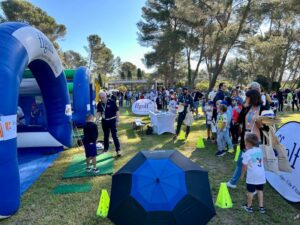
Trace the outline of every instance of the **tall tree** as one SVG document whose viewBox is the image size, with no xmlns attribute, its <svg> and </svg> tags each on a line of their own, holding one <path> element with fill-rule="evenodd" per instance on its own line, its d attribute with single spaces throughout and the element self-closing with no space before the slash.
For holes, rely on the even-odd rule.
<svg viewBox="0 0 300 225">
<path fill-rule="evenodd" d="M 125 62 L 123 63 L 122 63 L 121 67 L 121 71 L 125 73 L 123 74 L 126 74 L 128 79 L 129 79 L 129 80 L 133 78 L 134 75 L 135 77 L 136 71 L 137 70 L 135 65 L 130 62 Z"/>
<path fill-rule="evenodd" d="M 56 40 L 63 37 L 66 33 L 66 29 L 65 25 L 59 24 L 56 23 L 55 19 L 50 16 L 44 11 L 41 8 L 37 7 L 26 1 L 12 0 L 8 0 L 4 1 L 1 1 L 1 7 L 4 13 L 6 21 L 18 21 L 28 23 L 42 31 L 52 42 L 56 42 Z"/>
<path fill-rule="evenodd" d="M 107 76 L 105 75 L 112 73 L 114 69 L 114 57 L 111 50 L 110 49 L 106 47 L 105 43 L 102 42 L 100 37 L 98 35 L 94 34 L 89 36 L 88 35 L 87 41 L 88 39 L 88 47 L 86 47 L 87 52 L 88 50 L 89 56 L 89 61 L 88 65 L 90 69 L 91 69 L 93 73 L 97 74 L 98 77 L 102 75 L 102 80 Z"/>
<path fill-rule="evenodd" d="M 141 70 L 139 67 L 137 70 L 137 79 L 142 79 L 143 75 Z"/>
<path fill-rule="evenodd" d="M 66 68 L 75 68 L 81 66 L 85 66 L 87 65 L 87 61 L 80 55 L 80 53 L 70 50 L 63 53 L 63 58 L 62 63 L 63 61 L 63 66 Z"/>
<path fill-rule="evenodd" d="M 130 80 L 132 79 L 132 73 L 129 69 L 127 72 L 127 79 Z"/>
<path fill-rule="evenodd" d="M 126 76 L 124 71 L 121 71 L 120 74 L 121 79 L 124 80 L 126 79 Z"/>
<path fill-rule="evenodd" d="M 159 71 L 164 76 L 165 84 L 169 83 L 173 85 L 176 77 L 178 74 L 178 68 L 180 64 L 178 62 L 182 56 L 181 52 L 182 46 L 180 36 L 179 25 L 177 17 L 172 16 L 172 12 L 175 8 L 175 0 L 148 0 L 145 7 L 142 8 L 142 19 L 137 25 L 139 30 L 138 39 L 141 45 L 146 46 L 152 46 L 152 51 L 145 55 L 145 62 L 148 67 L 157 67 Z"/>
</svg>

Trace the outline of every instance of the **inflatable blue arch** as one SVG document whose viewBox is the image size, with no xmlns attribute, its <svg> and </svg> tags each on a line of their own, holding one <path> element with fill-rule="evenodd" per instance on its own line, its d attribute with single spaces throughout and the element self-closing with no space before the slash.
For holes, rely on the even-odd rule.
<svg viewBox="0 0 300 225">
<path fill-rule="evenodd" d="M 92 107 L 91 100 L 93 96 L 91 96 L 91 90 L 90 73 L 87 67 L 82 66 L 78 68 L 77 68 L 74 75 L 73 82 L 73 112 L 72 119 L 73 121 L 77 126 L 82 127 L 85 123 L 87 113 L 88 114 L 94 114 Z"/>
<path fill-rule="evenodd" d="M 26 67 L 29 67 L 37 81 L 43 97 L 47 118 L 47 129 L 50 135 L 58 142 L 65 146 L 70 147 L 72 143 L 71 108 L 67 84 L 59 57 L 53 45 L 43 33 L 27 24 L 15 22 L 9 22 L 0 24 L 0 94 L 1 98 L 0 105 L 0 218 L 4 218 L 13 214 L 18 210 L 20 202 L 20 193 L 19 176 L 17 156 L 17 145 L 16 116 L 19 92 L 19 88 L 23 73 Z"/>
</svg>

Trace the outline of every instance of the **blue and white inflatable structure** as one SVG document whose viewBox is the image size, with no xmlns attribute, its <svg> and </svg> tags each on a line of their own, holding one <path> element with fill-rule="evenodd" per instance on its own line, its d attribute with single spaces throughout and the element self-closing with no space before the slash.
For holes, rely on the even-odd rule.
<svg viewBox="0 0 300 225">
<path fill-rule="evenodd" d="M 85 123 L 87 113 L 88 114 L 94 114 L 93 109 L 93 103 L 90 103 L 94 96 L 91 96 L 91 88 L 92 90 L 90 79 L 90 73 L 87 67 L 82 66 L 78 68 L 77 68 L 74 75 L 73 82 L 73 112 L 72 119 L 76 126 L 82 127 Z"/>
<path fill-rule="evenodd" d="M 17 121 L 16 115 L 18 103 L 19 88 L 25 68 L 29 67 L 33 74 L 40 88 L 44 102 L 46 114 L 47 126 L 46 138 L 50 138 L 54 142 L 63 146 L 70 147 L 72 144 L 71 108 L 69 95 L 66 80 L 60 60 L 56 51 L 52 44 L 46 36 L 38 30 L 26 24 L 16 22 L 0 23 L 0 95 L 2 98 L 0 102 L 0 218 L 8 217 L 13 214 L 18 210 L 20 202 L 20 192 L 19 175 L 17 155 Z"/>
</svg>

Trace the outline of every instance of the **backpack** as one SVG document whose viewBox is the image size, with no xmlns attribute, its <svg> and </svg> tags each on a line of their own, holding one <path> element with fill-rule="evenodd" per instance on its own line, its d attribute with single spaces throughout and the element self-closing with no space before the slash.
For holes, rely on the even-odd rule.
<svg viewBox="0 0 300 225">
<path fill-rule="evenodd" d="M 148 125 L 147 127 L 146 134 L 146 135 L 150 135 L 153 134 L 153 127 Z"/>
</svg>

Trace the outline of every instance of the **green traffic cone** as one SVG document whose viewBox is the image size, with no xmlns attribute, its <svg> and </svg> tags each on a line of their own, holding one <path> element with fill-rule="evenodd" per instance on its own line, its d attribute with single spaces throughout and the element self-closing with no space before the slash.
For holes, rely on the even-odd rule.
<svg viewBox="0 0 300 225">
<path fill-rule="evenodd" d="M 181 130 L 179 134 L 177 139 L 181 141 L 184 140 L 185 140 L 185 135 L 184 131 Z"/>
<path fill-rule="evenodd" d="M 198 142 L 197 140 L 196 148 L 200 149 L 205 148 L 205 145 L 202 137 L 199 137 Z"/>
<path fill-rule="evenodd" d="M 228 189 L 226 183 L 221 183 L 217 198 L 215 205 L 219 207 L 224 209 L 227 208 L 232 208 L 233 205 L 232 202 Z"/>
<path fill-rule="evenodd" d="M 102 189 L 99 203 L 96 215 L 101 217 L 105 218 L 107 217 L 110 203 L 110 198 L 106 189 Z"/>
<path fill-rule="evenodd" d="M 236 163 L 237 161 L 238 160 L 241 149 L 240 151 L 240 145 L 237 145 L 236 152 L 234 160 Z"/>
</svg>

